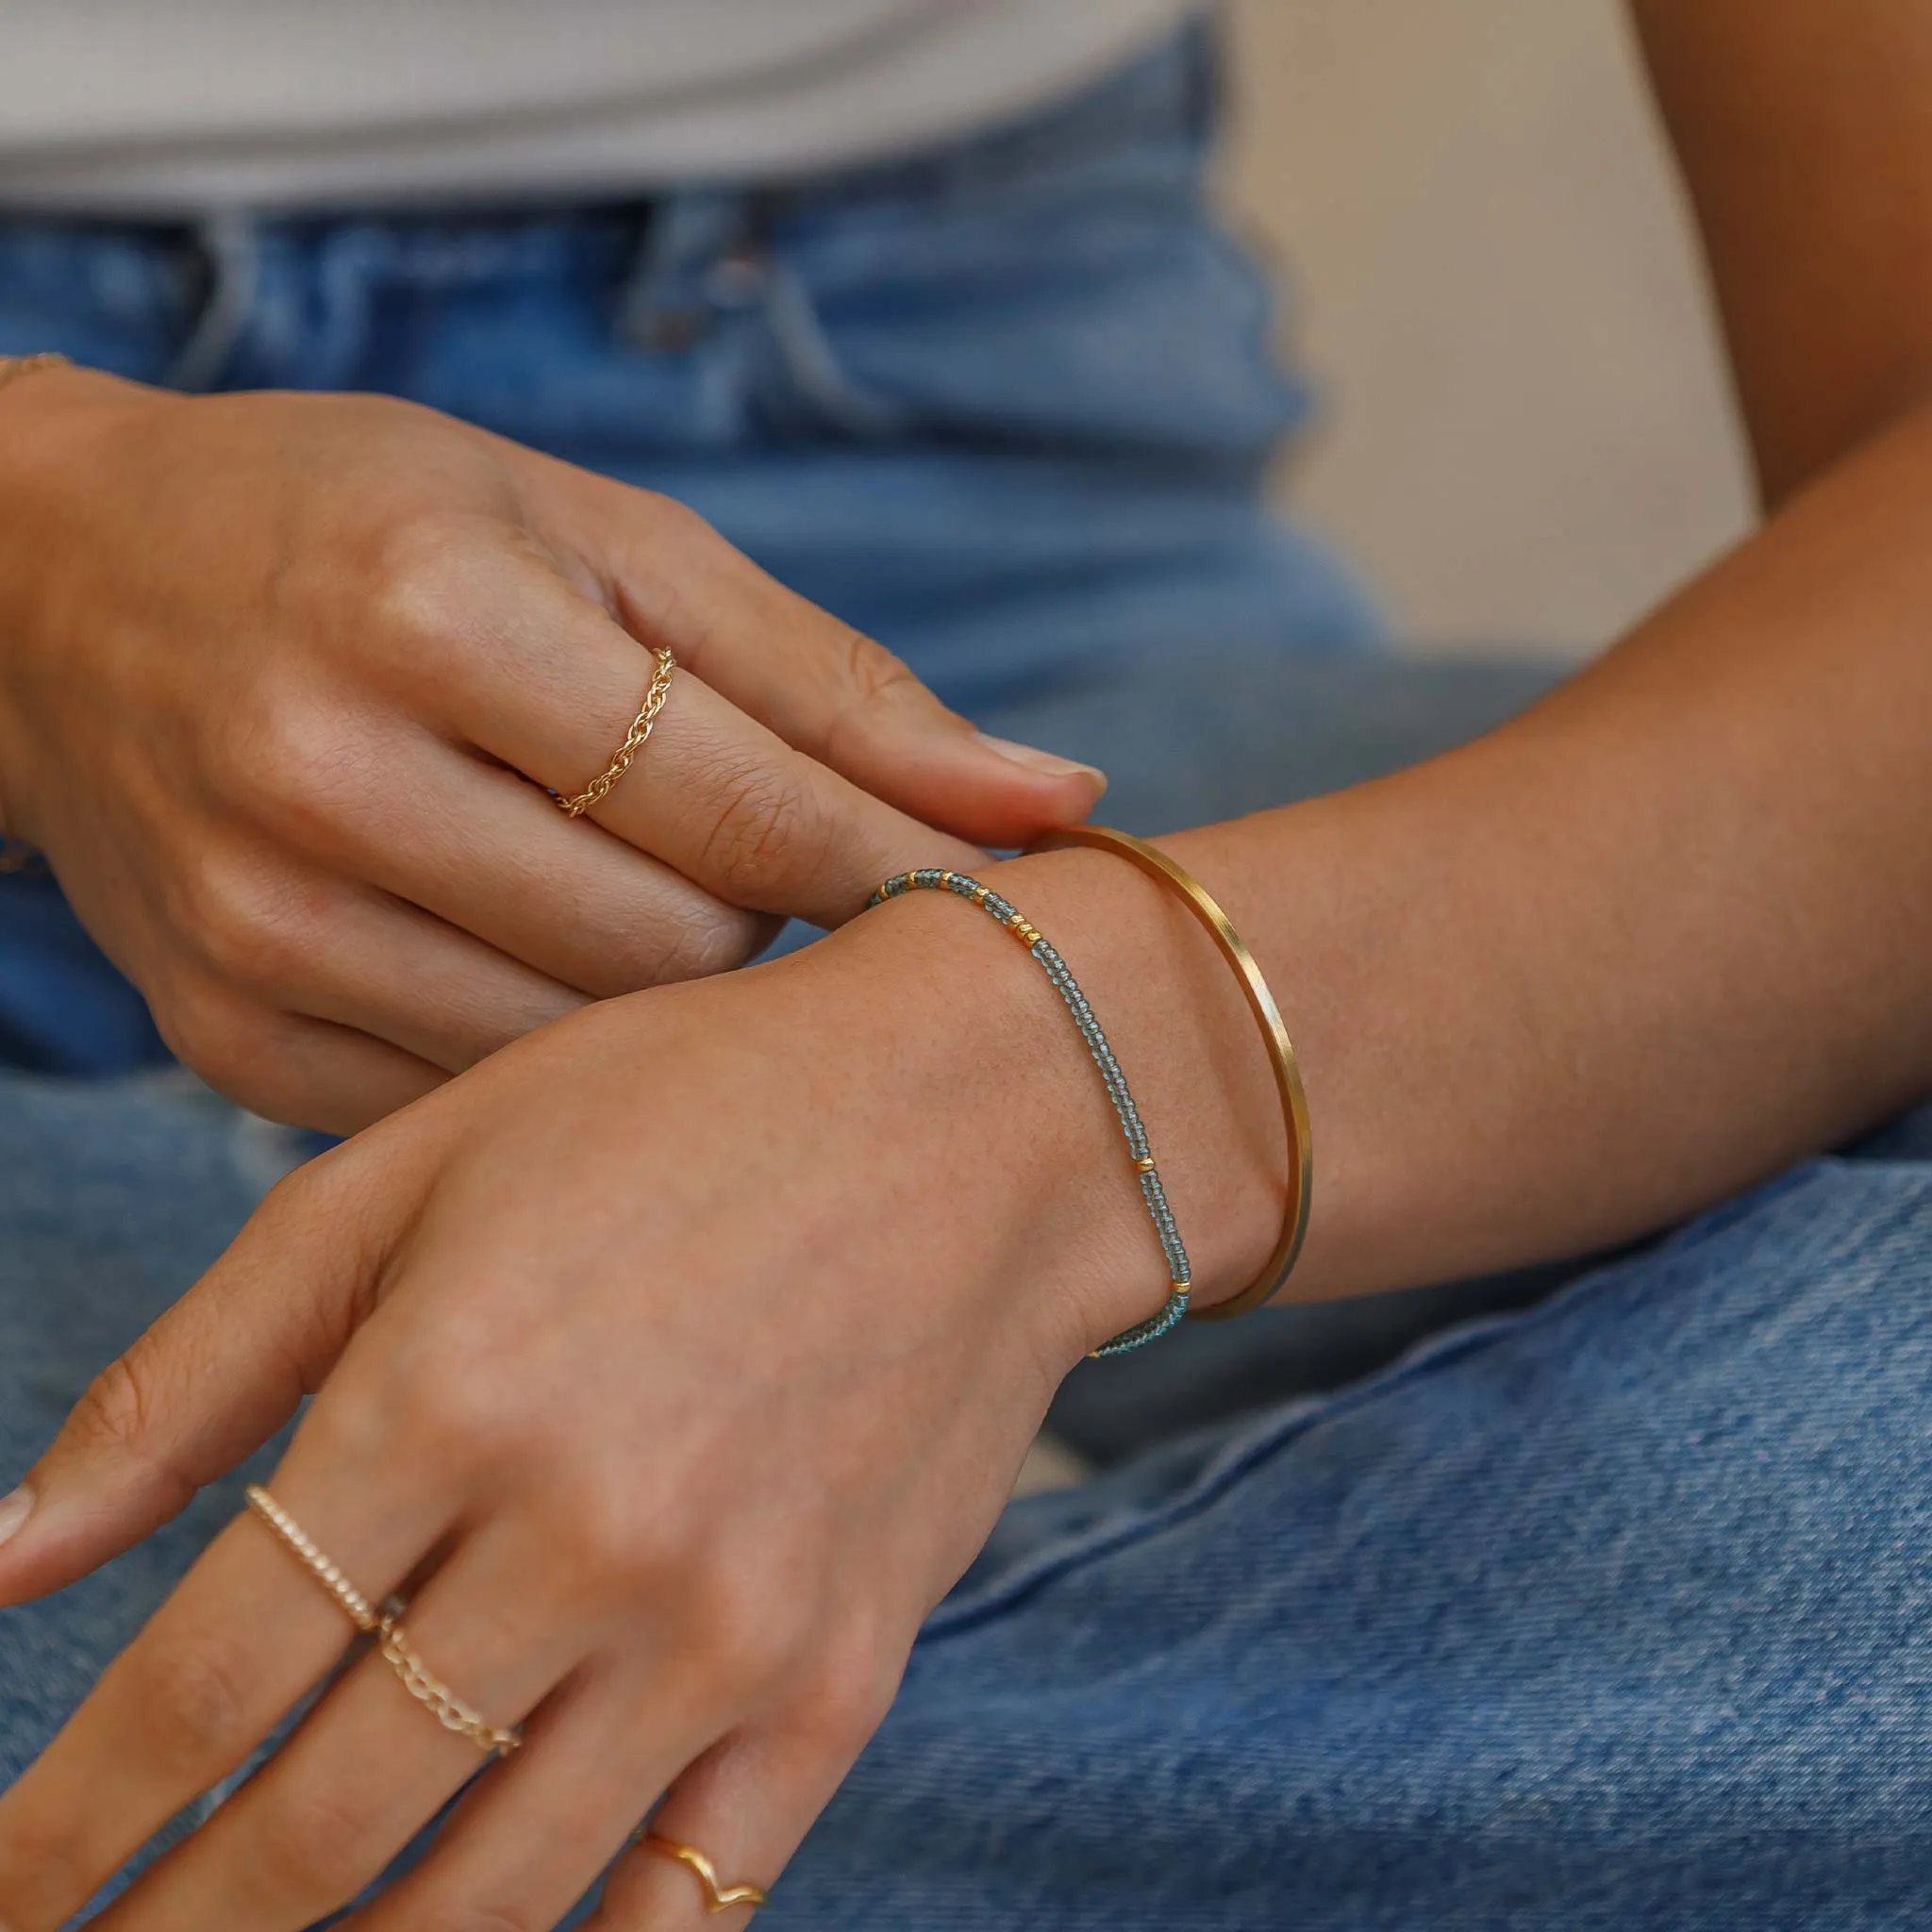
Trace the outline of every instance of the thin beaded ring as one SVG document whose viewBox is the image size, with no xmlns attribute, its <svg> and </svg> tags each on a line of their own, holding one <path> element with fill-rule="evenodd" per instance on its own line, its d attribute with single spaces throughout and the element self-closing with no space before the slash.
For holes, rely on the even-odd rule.
<svg viewBox="0 0 1932 1932">
<path fill-rule="evenodd" d="M 1191 1292 L 1191 1266 L 1151 1151 L 1146 1132 L 1124 1074 L 1100 1024 L 1063 958 L 1008 901 L 971 876 L 948 870 L 924 868 L 893 875 L 874 893 L 869 908 L 911 891 L 944 891 L 971 901 L 1010 932 L 1040 964 L 1071 1014 L 1099 1073 L 1124 1135 L 1141 1192 L 1169 1269 L 1172 1289 L 1160 1311 L 1091 1351 L 1094 1357 L 1116 1356 L 1138 1348 L 1167 1334 L 1186 1315 Z"/>
</svg>

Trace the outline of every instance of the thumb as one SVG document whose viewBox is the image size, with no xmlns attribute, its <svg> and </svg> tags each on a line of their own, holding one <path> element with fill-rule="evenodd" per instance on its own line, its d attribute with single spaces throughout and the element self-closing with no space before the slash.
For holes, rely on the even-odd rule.
<svg viewBox="0 0 1932 1932">
<path fill-rule="evenodd" d="M 979 845 L 998 848 L 1029 844 L 1046 832 L 1085 822 L 1108 788 L 1107 776 L 1097 769 L 1042 749 L 982 733 L 948 708 L 901 662 L 874 641 L 854 632 L 834 676 L 820 691 L 824 709 L 819 761 L 914 817 Z"/>
<path fill-rule="evenodd" d="M 18 1602 L 65 1587 L 179 1514 L 202 1486 L 230 1470 L 274 1435 L 338 1358 L 368 1301 L 359 1291 L 377 1272 L 379 1246 L 368 1215 L 359 1239 L 337 1172 L 327 1172 L 346 1147 L 301 1170 L 272 1191 L 221 1260 L 123 1355 L 100 1373 L 71 1412 L 58 1437 L 0 1507 L 0 1604 Z"/>
<path fill-rule="evenodd" d="M 704 682 L 798 750 L 919 821 L 981 846 L 1015 846 L 1088 818 L 1108 786 L 1100 770 L 1053 753 L 985 735 L 943 704 L 902 661 L 874 641 L 778 583 L 683 507 L 656 498 L 642 525 L 656 541 L 641 544 L 637 491 L 624 491 L 625 510 L 601 573 L 625 627 L 642 641 L 667 643 Z M 677 571 L 667 577 L 662 552 L 668 521 L 675 540 Z"/>
</svg>

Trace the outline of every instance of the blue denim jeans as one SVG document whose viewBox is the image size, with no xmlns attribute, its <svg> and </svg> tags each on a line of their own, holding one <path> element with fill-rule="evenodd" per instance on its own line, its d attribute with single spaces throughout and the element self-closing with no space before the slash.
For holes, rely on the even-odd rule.
<svg viewBox="0 0 1932 1932">
<path fill-rule="evenodd" d="M 1932 1121 L 1918 1120 L 1608 1265 L 1205 1329 L 1074 1378 L 1058 1421 L 1111 1469 L 1081 1491 L 1017 1506 L 922 1639 L 894 1712 L 759 1920 L 806 1932 L 1172 1932 L 1172 1928 L 1907 1926 L 1932 1914 L 1932 1664 L 1922 1551 L 1932 1500 Z M 1107 765 L 1110 818 L 1148 831 L 1216 818 L 1362 778 L 1474 734 L 1531 699 L 1551 675 L 1530 667 L 1393 660 L 1348 573 L 1262 506 L 1262 465 L 1307 403 L 1269 358 L 1263 284 L 1205 213 L 1199 181 L 1212 98 L 1205 43 L 1192 37 L 1052 115 L 991 140 L 786 196 L 691 192 L 643 208 L 211 224 L 191 232 L 0 220 L 0 351 L 46 347 L 183 386 L 360 386 L 404 393 L 691 501 L 781 576 L 883 638 L 988 726 Z M 0 1487 L 30 1460 L 92 1373 L 192 1281 L 297 1149 L 166 1069 L 90 1081 L 0 1074 Z M 143 1545 L 50 1603 L 0 1613 L 0 1784 L 18 1773 L 231 1510 L 243 1471 Z M 0 887 L 0 1059 L 114 1074 L 156 1053 L 142 1012 L 41 881 Z M 1492 1308 L 1377 1371 L 1406 1333 Z"/>
<path fill-rule="evenodd" d="M 1932 1111 L 1841 1157 L 1814 1160 L 1639 1255 L 1583 1274 L 1538 1307 L 1451 1329 L 1395 1366 L 1335 1393 L 1280 1402 L 1129 1457 L 1083 1489 L 1013 1506 L 974 1569 L 926 1626 L 888 1722 L 786 1875 L 761 1923 L 803 1932 L 1252 1932 L 1290 1924 L 1328 1932 L 1421 1926 L 1476 1932 L 1829 1932 L 1922 1927 L 1932 1914 Z M 25 1465 L 92 1372 L 193 1278 L 288 1157 L 274 1136 L 171 1074 L 99 1082 L 0 1076 L 0 1482 Z M 0 1785 L 23 1767 L 240 1499 L 238 1474 L 138 1549 L 48 1603 L 0 1613 Z"/>
</svg>

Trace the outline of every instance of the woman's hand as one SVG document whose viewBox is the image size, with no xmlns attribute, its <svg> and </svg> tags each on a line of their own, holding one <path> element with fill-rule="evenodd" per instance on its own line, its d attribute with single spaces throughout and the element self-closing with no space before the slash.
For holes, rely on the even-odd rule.
<svg viewBox="0 0 1932 1932">
<path fill-rule="evenodd" d="M 462 1924 L 549 1927 L 590 1885 L 668 1787 L 661 1829 L 709 1853 L 724 1880 L 772 1881 L 888 1706 L 919 1623 L 983 1541 L 1059 1376 L 1090 1346 L 1161 1305 L 1166 1275 L 1111 1112 L 1064 1008 L 1019 947 L 966 906 L 924 895 L 891 904 L 794 959 L 593 1008 L 514 1046 L 299 1173 L 273 1195 L 225 1260 L 93 1389 L 29 1480 L 33 1513 L 0 1553 L 0 1599 L 55 1588 L 147 1531 L 319 1391 L 273 1482 L 275 1495 L 369 1598 L 408 1591 L 408 1637 L 434 1673 L 497 1724 L 525 1724 L 525 1746 L 482 1774 L 430 1857 L 354 1921 L 365 1932 Z M 53 1932 L 176 1808 L 236 1768 L 349 1647 L 350 1622 L 259 1522 L 245 1515 L 221 1536 L 0 1811 L 0 1920 L 14 1932 Z M 368 1654 L 334 1681 L 273 1762 L 97 1922 L 109 1932 L 292 1932 L 356 1895 L 481 1764 Z M 1157 891 L 1112 859 L 1072 854 L 999 869 L 1072 948 L 1153 1123 L 1206 1292 L 1234 1288 L 1273 1239 L 1273 1174 L 1234 1205 L 1224 1189 L 1253 1172 L 1224 1142 L 1210 1014 L 1260 1088 L 1261 1167 L 1273 1168 L 1266 1081 L 1225 974 L 1183 916 L 1170 932 Z M 609 1888 L 602 1926 L 697 1926 L 702 1894 L 688 1870 L 633 1852 Z"/>
<path fill-rule="evenodd" d="M 263 394 L 185 400 L 81 371 L 10 384 L 0 410 L 0 825 L 46 852 L 84 922 L 148 997 L 170 1045 L 214 1084 L 259 1112 L 343 1131 L 380 1116 L 533 1027 L 586 1002 L 738 964 L 769 938 L 774 914 L 836 924 L 880 877 L 908 863 L 969 863 L 976 843 L 1017 842 L 1091 808 L 1098 774 L 979 738 L 878 646 L 777 586 L 677 504 L 591 475 L 415 407 L 377 398 Z M 587 821 L 567 822 L 542 789 L 573 794 L 601 772 L 639 709 L 661 641 L 683 666 L 647 751 Z"/>
</svg>

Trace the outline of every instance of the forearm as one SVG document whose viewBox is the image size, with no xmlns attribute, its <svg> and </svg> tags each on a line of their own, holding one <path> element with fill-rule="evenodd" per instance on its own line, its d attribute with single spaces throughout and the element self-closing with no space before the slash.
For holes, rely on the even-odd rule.
<svg viewBox="0 0 1932 1932">
<path fill-rule="evenodd" d="M 1921 415 L 1878 440 L 1594 667 L 1513 724 L 1463 750 L 1370 787 L 1161 841 L 1220 895 L 1263 962 L 1296 1035 L 1318 1139 L 1314 1221 L 1293 1294 L 1341 1295 L 1586 1250 L 1664 1224 L 1932 1091 L 1932 549 L 1922 529 L 1932 499 L 1932 417 Z M 1182 1215 L 1198 1232 L 1213 1295 L 1232 1291 L 1272 1241 L 1283 1141 L 1254 1026 L 1199 931 L 1118 860 L 1085 853 L 1017 861 L 1006 890 L 1043 925 L 1051 909 L 1142 1094 Z"/>
<path fill-rule="evenodd" d="M 1924 105 L 1932 80 L 1932 12 L 1880 0 L 1632 0 L 1631 8 L 1696 213 L 1730 350 L 1731 367 L 1767 502 L 1779 503 L 1932 390 L 1932 149 Z"/>
</svg>

